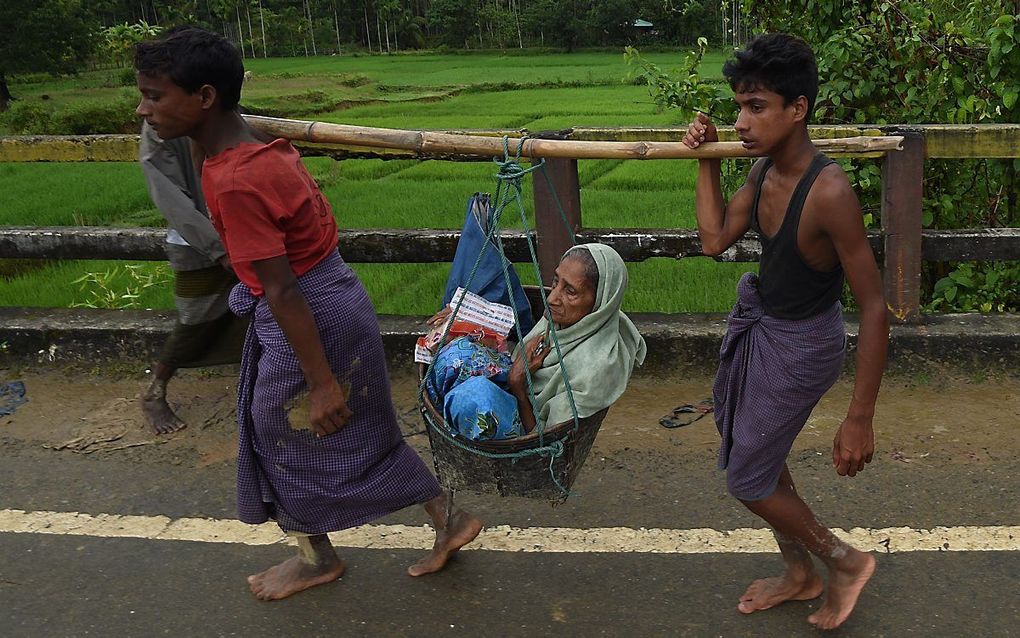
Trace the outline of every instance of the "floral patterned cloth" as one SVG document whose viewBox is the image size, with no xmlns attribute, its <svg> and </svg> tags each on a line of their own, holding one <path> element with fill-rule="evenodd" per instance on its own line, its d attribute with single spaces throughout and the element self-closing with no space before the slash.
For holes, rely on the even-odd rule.
<svg viewBox="0 0 1020 638">
<path fill-rule="evenodd" d="M 455 338 L 441 349 L 434 362 L 427 385 L 432 400 L 438 403 L 442 403 L 447 393 L 460 383 L 473 376 L 489 377 L 496 385 L 507 386 L 511 360 L 508 353 L 500 353 L 479 343 L 477 339 L 469 335 Z"/>
<path fill-rule="evenodd" d="M 451 341 L 438 353 L 425 386 L 433 402 L 442 405 L 447 424 L 453 432 L 470 440 L 487 440 L 511 438 L 520 435 L 522 429 L 515 399 L 505 390 L 512 361 L 508 353 L 500 353 L 483 345 L 470 336 L 462 336 Z"/>
</svg>

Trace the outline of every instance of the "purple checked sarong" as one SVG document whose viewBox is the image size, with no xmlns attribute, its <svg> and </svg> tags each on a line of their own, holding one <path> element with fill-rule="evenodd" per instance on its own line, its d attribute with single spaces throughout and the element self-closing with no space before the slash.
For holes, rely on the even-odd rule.
<svg viewBox="0 0 1020 638">
<path fill-rule="evenodd" d="M 719 467 L 727 470 L 727 489 L 740 500 L 753 501 L 769 497 L 776 487 L 792 445 L 818 401 L 835 382 L 841 372 L 846 346 L 846 336 L 840 303 L 836 301 L 830 309 L 807 319 L 793 320 L 775 318 L 764 313 L 756 275 L 747 272 L 737 285 L 737 301 L 728 318 L 728 328 L 720 350 L 720 365 L 713 388 L 715 417 L 721 440 Z"/>
<path fill-rule="evenodd" d="M 416 453 L 404 442 L 396 420 L 377 318 L 359 279 L 335 251 L 297 281 L 313 313 L 331 368 L 343 388 L 349 388 L 347 403 L 354 416 L 342 430 L 319 439 L 308 429 L 292 429 L 288 423 L 287 406 L 307 388 L 296 354 L 275 319 L 264 297 L 256 298 L 245 284 L 236 285 L 230 297 L 230 307 L 238 316 L 253 316 L 243 349 L 238 394 L 239 453 L 238 458 L 238 512 L 241 521 L 255 525 L 274 518 L 284 530 L 318 534 L 357 526 L 408 506 L 430 500 L 441 493 L 440 485 Z"/>
</svg>

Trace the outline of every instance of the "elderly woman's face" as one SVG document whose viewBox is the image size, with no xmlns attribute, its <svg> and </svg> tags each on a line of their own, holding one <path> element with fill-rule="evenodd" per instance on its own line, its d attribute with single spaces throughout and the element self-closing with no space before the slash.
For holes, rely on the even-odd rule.
<svg viewBox="0 0 1020 638">
<path fill-rule="evenodd" d="M 568 258 L 560 262 L 556 269 L 551 291 L 548 297 L 548 303 L 552 320 L 561 327 L 567 327 L 576 323 L 582 318 L 591 312 L 594 306 L 596 291 L 589 283 L 585 275 L 585 266 L 580 260 Z"/>
</svg>

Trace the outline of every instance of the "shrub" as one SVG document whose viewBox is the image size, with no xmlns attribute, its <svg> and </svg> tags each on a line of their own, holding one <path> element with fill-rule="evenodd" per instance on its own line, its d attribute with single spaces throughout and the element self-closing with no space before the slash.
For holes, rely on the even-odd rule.
<svg viewBox="0 0 1020 638">
<path fill-rule="evenodd" d="M 21 135 L 46 134 L 50 132 L 53 109 L 37 101 L 18 100 L 12 103 L 9 109 L 3 114 L 0 123 L 13 134 Z"/>
<path fill-rule="evenodd" d="M 80 135 L 136 132 L 139 127 L 134 111 L 136 104 L 134 97 L 125 94 L 110 102 L 93 101 L 83 102 L 71 105 L 56 113 L 52 120 L 51 132 L 55 134 L 69 134 Z"/>
<path fill-rule="evenodd" d="M 103 75 L 99 85 L 105 88 L 132 87 L 136 87 L 136 77 L 134 69 L 130 66 L 123 68 L 109 70 Z"/>
<path fill-rule="evenodd" d="M 925 306 L 925 310 L 931 312 L 1014 312 L 1020 309 L 1020 264 L 1003 262 L 966 262 L 960 264 L 946 276 L 935 283 L 931 302 Z"/>
<path fill-rule="evenodd" d="M 371 83 L 371 79 L 364 74 L 356 73 L 345 73 L 340 75 L 340 84 L 347 87 L 354 88 L 360 87 L 365 85 Z"/>
<path fill-rule="evenodd" d="M 86 300 L 71 305 L 76 307 L 122 309 L 138 307 L 138 300 L 147 289 L 169 285 L 174 280 L 167 264 L 159 264 L 154 267 L 135 264 L 117 265 L 103 272 L 89 272 L 71 283 L 80 285 L 81 291 L 87 295 Z"/>
<path fill-rule="evenodd" d="M 39 72 L 33 73 L 21 73 L 17 75 L 16 80 L 18 84 L 40 84 L 52 81 L 53 79 L 53 75 L 49 73 Z"/>
<path fill-rule="evenodd" d="M 131 66 L 122 70 L 119 74 L 119 78 L 120 86 L 131 87 L 136 87 L 136 75 L 135 71 Z"/>
</svg>

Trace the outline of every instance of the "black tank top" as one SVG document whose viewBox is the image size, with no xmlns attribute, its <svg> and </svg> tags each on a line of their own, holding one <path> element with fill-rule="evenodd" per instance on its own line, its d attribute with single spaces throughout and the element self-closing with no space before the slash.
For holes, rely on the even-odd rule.
<svg viewBox="0 0 1020 638">
<path fill-rule="evenodd" d="M 843 287 L 843 270 L 841 264 L 831 271 L 824 272 L 816 270 L 805 263 L 797 244 L 798 229 L 804 203 L 815 180 L 822 169 L 834 161 L 819 153 L 815 157 L 793 192 L 788 208 L 779 229 L 773 237 L 768 237 L 762 232 L 758 218 L 758 207 L 765 175 L 773 163 L 766 158 L 756 183 L 751 216 L 751 226 L 759 235 L 762 247 L 759 271 L 759 289 L 766 314 L 782 319 L 805 319 L 828 309 L 840 298 Z"/>
</svg>

